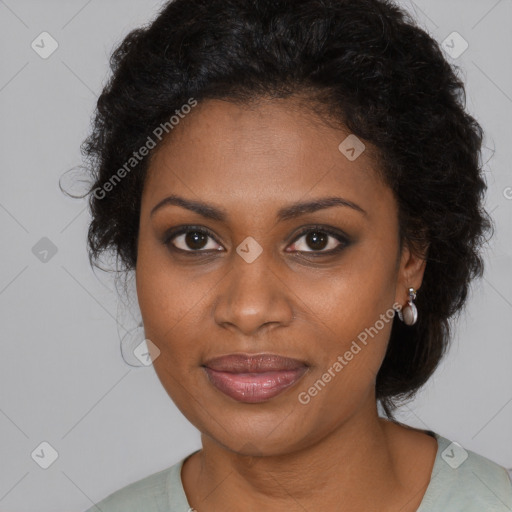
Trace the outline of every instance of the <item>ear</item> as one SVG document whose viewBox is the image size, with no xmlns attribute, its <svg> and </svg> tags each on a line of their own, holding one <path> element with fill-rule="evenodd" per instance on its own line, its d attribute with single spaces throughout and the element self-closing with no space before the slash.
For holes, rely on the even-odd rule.
<svg viewBox="0 0 512 512">
<path fill-rule="evenodd" d="M 408 290 L 411 287 L 417 291 L 421 286 L 427 261 L 428 245 L 423 251 L 413 250 L 405 241 L 401 252 L 395 294 L 395 302 L 404 305 L 407 301 L 409 297 Z"/>
</svg>

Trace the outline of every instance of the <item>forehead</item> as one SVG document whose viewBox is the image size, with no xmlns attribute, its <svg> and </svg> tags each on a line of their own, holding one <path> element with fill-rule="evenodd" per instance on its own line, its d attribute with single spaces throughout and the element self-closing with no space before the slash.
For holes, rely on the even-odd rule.
<svg viewBox="0 0 512 512">
<path fill-rule="evenodd" d="M 336 128 L 326 123 L 301 101 L 286 99 L 260 100 L 252 105 L 242 105 L 220 100 L 208 100 L 200 104 L 182 119 L 152 157 L 144 189 L 143 202 L 154 204 L 169 194 L 180 193 L 194 199 L 206 200 L 229 207 L 229 201 L 240 201 L 247 206 L 257 207 L 266 202 L 290 202 L 301 199 L 337 194 L 369 204 L 383 194 L 384 185 L 378 177 L 376 153 L 371 145 L 366 143 L 364 151 L 352 162 L 338 147 L 351 133 L 342 127 Z"/>
</svg>

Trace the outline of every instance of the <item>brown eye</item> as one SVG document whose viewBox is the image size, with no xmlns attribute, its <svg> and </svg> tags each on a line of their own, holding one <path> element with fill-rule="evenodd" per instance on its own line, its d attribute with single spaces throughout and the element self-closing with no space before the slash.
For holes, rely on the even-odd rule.
<svg viewBox="0 0 512 512">
<path fill-rule="evenodd" d="M 207 242 L 208 235 L 204 233 L 196 231 L 185 233 L 184 238 L 184 242 L 186 246 L 190 248 L 195 250 L 204 248 Z"/>
<path fill-rule="evenodd" d="M 329 235 L 321 232 L 314 231 L 309 233 L 305 237 L 305 241 L 308 247 L 312 248 L 314 250 L 321 250 L 325 248 L 328 244 Z"/>
</svg>

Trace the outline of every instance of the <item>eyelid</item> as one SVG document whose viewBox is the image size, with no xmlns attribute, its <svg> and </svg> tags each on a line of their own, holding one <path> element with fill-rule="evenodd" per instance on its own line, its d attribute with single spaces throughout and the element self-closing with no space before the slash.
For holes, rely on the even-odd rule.
<svg viewBox="0 0 512 512">
<path fill-rule="evenodd" d="M 349 237 L 340 230 L 332 228 L 327 226 L 319 225 L 308 225 L 300 229 L 293 239 L 295 241 L 302 236 L 307 233 L 317 231 L 325 233 L 338 239 L 342 239 L 342 241 L 349 242 Z"/>
<path fill-rule="evenodd" d="M 203 226 L 195 225 L 183 225 L 173 228 L 172 228 L 165 233 L 162 241 L 164 245 L 168 246 L 172 244 L 174 250 L 184 253 L 200 254 L 203 253 L 211 253 L 211 249 L 206 251 L 204 250 L 184 250 L 179 248 L 175 246 L 171 243 L 174 238 L 183 234 L 196 231 L 204 234 L 215 241 L 218 245 L 222 245 L 217 239 L 216 235 L 209 229 Z"/>
<path fill-rule="evenodd" d="M 291 244 L 294 244 L 305 235 L 312 232 L 319 232 L 324 233 L 331 237 L 335 238 L 339 243 L 339 245 L 332 249 L 325 251 L 321 250 L 317 251 L 312 250 L 310 251 L 290 251 L 295 253 L 304 254 L 315 256 L 328 255 L 333 255 L 349 245 L 351 242 L 351 238 L 340 230 L 326 226 L 318 225 L 313 225 L 305 226 L 293 237 Z"/>
</svg>

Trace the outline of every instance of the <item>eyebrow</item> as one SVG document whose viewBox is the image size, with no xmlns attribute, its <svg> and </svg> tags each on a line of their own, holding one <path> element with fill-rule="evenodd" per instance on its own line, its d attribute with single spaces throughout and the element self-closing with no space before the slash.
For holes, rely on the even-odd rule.
<svg viewBox="0 0 512 512">
<path fill-rule="evenodd" d="M 283 221 L 298 217 L 304 214 L 314 212 L 319 210 L 336 206 L 348 207 L 361 213 L 367 217 L 367 213 L 362 207 L 351 201 L 338 197 L 327 197 L 305 202 L 296 202 L 280 209 L 277 214 L 277 221 Z M 220 209 L 213 205 L 188 199 L 176 195 L 172 195 L 165 198 L 153 207 L 150 213 L 150 217 L 154 215 L 157 210 L 169 205 L 176 205 L 194 212 L 208 219 L 225 222 L 228 216 L 225 210 Z"/>
</svg>

